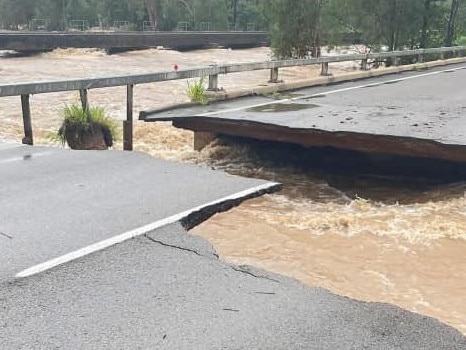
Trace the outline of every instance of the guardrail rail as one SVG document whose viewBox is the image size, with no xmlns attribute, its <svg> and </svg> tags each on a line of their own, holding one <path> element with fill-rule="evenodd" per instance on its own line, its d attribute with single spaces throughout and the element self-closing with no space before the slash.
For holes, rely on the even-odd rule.
<svg viewBox="0 0 466 350">
<path fill-rule="evenodd" d="M 382 61 L 390 58 L 396 66 L 401 57 L 417 57 L 417 62 L 423 62 L 426 55 L 434 55 L 443 60 L 446 54 L 453 56 L 463 56 L 466 52 L 466 46 L 459 46 L 455 47 L 448 47 L 384 52 L 361 54 L 351 54 L 335 56 L 325 56 L 317 58 L 285 60 L 275 60 L 271 61 L 224 65 L 213 65 L 201 68 L 175 71 L 169 71 L 145 74 L 85 79 L 77 79 L 58 81 L 30 82 L 0 85 L 0 97 L 15 96 L 21 96 L 24 131 L 25 136 L 22 141 L 24 144 L 33 145 L 33 137 L 30 106 L 29 100 L 30 95 L 48 93 L 68 91 L 79 91 L 83 108 L 89 105 L 87 96 L 90 89 L 123 86 L 127 86 L 127 116 L 123 124 L 123 144 L 124 150 L 133 150 L 133 90 L 135 85 L 209 76 L 208 90 L 213 91 L 218 90 L 218 75 L 259 70 L 270 70 L 270 83 L 278 83 L 279 68 L 313 65 L 322 65 L 321 75 L 329 75 L 329 63 L 352 61 L 361 61 L 361 69 L 368 70 L 368 60 Z"/>
</svg>

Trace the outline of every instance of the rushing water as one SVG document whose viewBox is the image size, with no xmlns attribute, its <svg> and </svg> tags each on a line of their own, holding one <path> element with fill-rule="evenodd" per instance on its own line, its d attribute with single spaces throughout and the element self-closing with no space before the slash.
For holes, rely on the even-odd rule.
<svg viewBox="0 0 466 350">
<path fill-rule="evenodd" d="M 294 277 L 312 286 L 320 286 L 340 294 L 367 301 L 389 302 L 417 312 L 438 318 L 466 333 L 466 182 L 459 181 L 442 183 L 432 178 L 421 180 L 408 177 L 411 162 L 401 159 L 390 162 L 401 166 L 390 174 L 373 171 L 388 167 L 372 167 L 360 161 L 361 155 L 322 149 L 307 150 L 292 146 L 230 139 L 215 142 L 201 152 L 192 151 L 192 133 L 172 128 L 169 123 L 136 124 L 136 148 L 156 156 L 206 165 L 235 174 L 284 182 L 284 191 L 249 201 L 228 212 L 217 215 L 191 232 L 209 238 L 223 259 L 240 264 L 249 264 Z M 259 61 L 268 58 L 268 49 L 248 50 L 212 50 L 187 53 L 151 50 L 108 56 L 99 51 L 61 50 L 33 57 L 0 59 L 0 83 L 80 77 L 168 70 L 176 63 L 182 68 L 225 62 Z M 77 95 L 72 93 L 33 96 L 32 109 L 35 135 L 39 143 L 48 144 L 46 134 L 58 127 L 60 110 L 63 105 L 77 100 Z M 137 87 L 135 111 L 185 101 L 186 82 L 171 82 Z M 0 139 L 20 141 L 21 130 L 18 98 L 0 99 Z M 125 114 L 124 88 L 91 90 L 90 103 L 103 105 L 111 116 L 122 119 Z M 242 86 L 252 89 L 268 79 L 267 72 L 255 72 L 245 75 L 233 75 L 221 78 L 220 84 L 227 88 Z M 287 69 L 282 77 L 286 80 L 317 76 L 316 70 Z M 445 164 L 430 163 L 424 172 L 428 172 Z M 393 174 L 405 174 L 401 179 Z M 379 159 L 369 164 L 383 161 Z"/>
</svg>

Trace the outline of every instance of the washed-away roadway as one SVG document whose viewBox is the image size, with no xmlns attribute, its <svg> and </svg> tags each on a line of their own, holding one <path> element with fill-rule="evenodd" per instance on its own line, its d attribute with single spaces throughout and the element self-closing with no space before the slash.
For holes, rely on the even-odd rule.
<svg viewBox="0 0 466 350">
<path fill-rule="evenodd" d="M 155 159 L 143 154 L 113 151 L 107 152 L 83 152 L 60 149 L 18 146 L 14 147 L 0 146 L 0 280 L 35 272 L 103 248 L 133 236 L 140 235 L 170 222 L 177 222 L 207 206 L 245 197 L 276 189 L 276 185 L 268 182 L 231 176 L 225 173 Z M 107 241 L 117 235 L 116 241 Z"/>
<path fill-rule="evenodd" d="M 0 145 L 0 319 L 0 346 L 1 350 L 100 349 L 304 349 L 327 350 L 341 349 L 426 350 L 466 350 L 466 338 L 457 331 L 430 318 L 414 314 L 386 304 L 365 303 L 337 296 L 324 290 L 306 287 L 296 281 L 243 266 L 233 266 L 220 261 L 212 247 L 203 239 L 187 234 L 176 213 L 188 213 L 207 202 L 234 202 L 277 185 L 261 181 L 244 179 L 199 168 L 160 161 L 141 154 L 118 152 L 77 152 L 62 150 Z M 81 248 L 97 242 L 108 242 L 107 246 L 97 246 L 93 252 L 31 275 L 20 273 L 31 266 Z M 126 238 L 124 231 L 133 233 L 132 238 L 113 245 L 111 236 Z M 205 212 L 191 216 L 186 225 L 210 214 Z M 164 226 L 153 225 L 168 216 Z"/>
<path fill-rule="evenodd" d="M 455 161 L 466 162 L 466 130 L 464 126 L 466 111 L 466 67 L 463 63 L 444 67 L 438 67 L 423 71 L 411 72 L 331 85 L 296 90 L 289 99 L 282 93 L 283 100 L 271 100 L 269 96 L 259 96 L 222 102 L 210 105 L 156 112 L 142 112 L 141 117 L 147 121 L 173 120 L 175 126 L 187 129 L 282 142 L 291 142 L 306 146 L 330 146 L 343 149 L 410 156 L 435 158 Z"/>
</svg>

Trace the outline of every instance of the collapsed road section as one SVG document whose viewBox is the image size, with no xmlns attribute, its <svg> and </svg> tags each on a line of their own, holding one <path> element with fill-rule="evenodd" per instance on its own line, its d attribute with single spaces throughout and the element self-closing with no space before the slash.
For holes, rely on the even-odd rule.
<svg viewBox="0 0 466 350">
<path fill-rule="evenodd" d="M 192 227 L 219 211 L 226 210 L 246 199 L 279 190 L 280 184 L 238 177 L 204 168 L 159 160 L 143 154 L 118 151 L 101 152 L 97 151 L 74 151 L 62 149 L 18 146 L 0 147 L 0 233 L 0 280 L 29 276 L 138 236 L 172 223 L 181 222 L 187 227 Z"/>
<path fill-rule="evenodd" d="M 3 349 L 314 349 L 465 349 L 466 338 L 457 331 L 433 319 L 384 304 L 366 303 L 338 296 L 319 288 L 308 288 L 293 280 L 245 266 L 233 266 L 219 260 L 215 251 L 204 239 L 186 233 L 185 229 L 218 211 L 225 210 L 247 198 L 280 189 L 280 184 L 237 177 L 208 169 L 157 160 L 143 154 L 115 151 L 75 151 L 14 145 L 0 145 L 0 314 L 0 341 Z"/>
<path fill-rule="evenodd" d="M 357 81 L 297 90 L 290 93 L 279 93 L 267 96 L 257 96 L 216 103 L 206 106 L 192 106 L 188 108 L 158 111 L 142 112 L 139 118 L 149 122 L 171 120 L 174 126 L 195 131 L 195 148 L 200 148 L 217 134 L 252 138 L 262 140 L 292 143 L 307 147 L 315 146 L 382 154 L 441 159 L 456 162 L 466 162 L 466 134 L 463 123 L 466 106 L 464 95 L 466 88 L 466 65 L 453 65 L 446 68 L 437 68 Z"/>
</svg>

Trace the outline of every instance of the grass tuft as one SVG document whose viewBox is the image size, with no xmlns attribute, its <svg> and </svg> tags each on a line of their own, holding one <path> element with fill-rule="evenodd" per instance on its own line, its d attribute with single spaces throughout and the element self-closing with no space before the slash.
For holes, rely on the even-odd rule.
<svg viewBox="0 0 466 350">
<path fill-rule="evenodd" d="M 205 78 L 206 77 L 202 77 L 197 81 L 187 82 L 188 86 L 188 90 L 187 91 L 189 99 L 190 97 L 191 102 L 200 103 L 198 104 L 204 105 L 208 104 L 208 100 L 206 95 Z"/>
<path fill-rule="evenodd" d="M 113 140 L 117 137 L 119 132 L 116 122 L 105 114 L 105 110 L 101 107 L 93 107 L 84 109 L 78 104 L 66 105 L 62 112 L 63 118 L 62 124 L 56 135 L 49 138 L 61 142 L 63 146 L 68 140 L 70 133 L 75 134 L 95 134 L 102 131 L 106 134 L 109 139 L 108 143 L 113 144 Z"/>
</svg>

